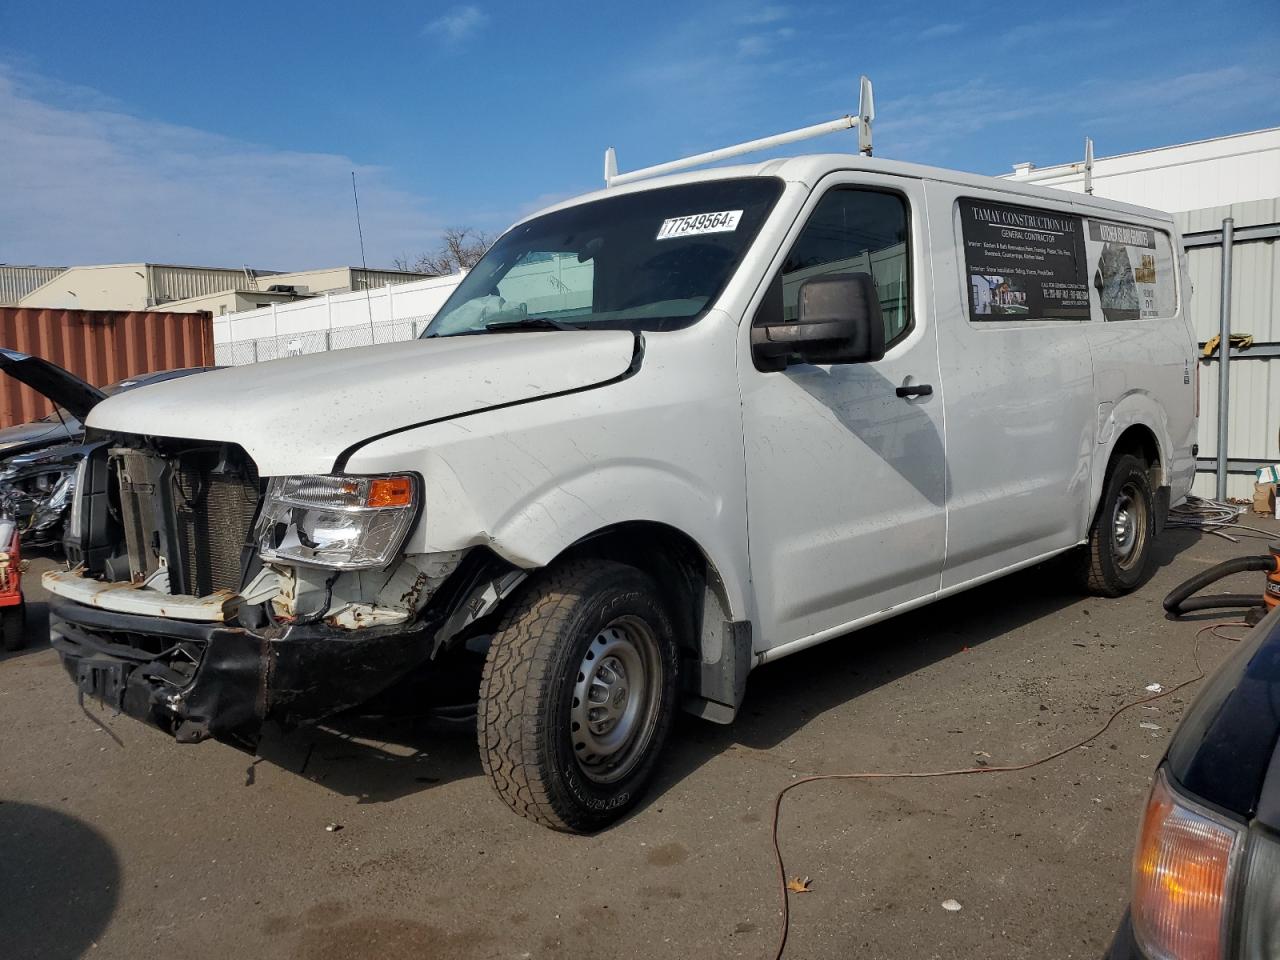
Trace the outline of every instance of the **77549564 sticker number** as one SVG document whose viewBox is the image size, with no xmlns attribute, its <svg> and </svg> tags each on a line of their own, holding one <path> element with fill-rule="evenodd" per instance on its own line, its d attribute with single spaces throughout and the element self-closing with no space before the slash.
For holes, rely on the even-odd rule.
<svg viewBox="0 0 1280 960">
<path fill-rule="evenodd" d="M 742 209 L 698 214 L 667 219 L 662 224 L 655 239 L 662 240 L 700 234 L 735 231 L 743 213 Z"/>
</svg>

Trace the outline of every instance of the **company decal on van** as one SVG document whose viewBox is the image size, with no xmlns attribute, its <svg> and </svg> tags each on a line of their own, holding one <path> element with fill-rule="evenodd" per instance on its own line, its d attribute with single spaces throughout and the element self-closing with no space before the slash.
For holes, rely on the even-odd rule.
<svg viewBox="0 0 1280 960">
<path fill-rule="evenodd" d="M 1157 305 L 1157 285 L 1158 275 L 1156 234 L 1153 229 L 1138 226 L 1112 223 L 1090 219 L 1088 226 L 1091 252 L 1097 259 L 1101 283 L 1099 289 L 1100 303 L 1105 319 L 1109 321 L 1138 319 L 1158 316 L 1161 312 Z"/>
<path fill-rule="evenodd" d="M 1090 319 L 1085 250 L 1081 217 L 972 199 L 958 200 L 964 244 L 966 272 L 970 296 L 970 316 L 973 321 L 1016 320 L 1086 320 Z"/>
<path fill-rule="evenodd" d="M 743 210 L 732 210 L 683 216 L 664 220 L 655 239 L 662 240 L 694 235 L 735 231 L 743 214 Z"/>
</svg>

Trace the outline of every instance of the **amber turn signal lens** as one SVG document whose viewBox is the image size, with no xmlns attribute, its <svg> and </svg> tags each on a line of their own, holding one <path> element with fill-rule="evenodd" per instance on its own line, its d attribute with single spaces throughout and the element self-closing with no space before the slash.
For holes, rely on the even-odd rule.
<svg viewBox="0 0 1280 960">
<path fill-rule="evenodd" d="M 1164 770 L 1157 775 L 1145 812 L 1134 862 L 1134 885 L 1132 917 L 1135 936 L 1148 957 L 1172 960 L 1221 960 L 1231 872 L 1240 849 L 1240 831 L 1208 811 L 1194 808 L 1170 789 Z"/>
<path fill-rule="evenodd" d="M 410 477 L 397 477 L 375 478 L 370 481 L 366 503 L 367 507 L 402 507 L 411 505 L 413 498 L 413 485 Z"/>
</svg>

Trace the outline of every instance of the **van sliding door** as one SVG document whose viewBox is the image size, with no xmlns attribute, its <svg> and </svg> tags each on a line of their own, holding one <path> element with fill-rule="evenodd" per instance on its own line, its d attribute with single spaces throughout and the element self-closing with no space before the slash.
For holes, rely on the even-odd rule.
<svg viewBox="0 0 1280 960">
<path fill-rule="evenodd" d="M 1086 537 L 1092 456 L 1096 432 L 1096 402 L 1089 334 L 1091 321 L 1082 219 L 1069 202 L 1035 202 L 1000 192 L 930 182 L 926 187 L 933 238 L 941 377 L 946 385 L 946 423 L 948 542 L 942 584 L 944 590 L 1076 544 Z"/>
</svg>

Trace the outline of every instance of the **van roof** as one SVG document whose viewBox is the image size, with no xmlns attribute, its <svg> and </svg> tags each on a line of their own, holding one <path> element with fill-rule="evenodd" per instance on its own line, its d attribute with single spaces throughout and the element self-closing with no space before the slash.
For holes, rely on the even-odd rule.
<svg viewBox="0 0 1280 960">
<path fill-rule="evenodd" d="M 757 163 L 710 167 L 637 181 L 577 196 L 540 210 L 521 221 L 556 210 L 611 196 L 682 184 L 751 176 L 776 176 L 788 181 L 813 185 L 833 171 L 861 171 L 940 182 L 998 191 L 1012 196 L 1072 203 L 1078 206 L 1120 214 L 1135 215 L 1172 224 L 1173 218 L 1169 213 L 1110 199 L 1001 178 L 992 177 L 901 161 L 855 154 L 826 153 L 777 158 Z"/>
</svg>

